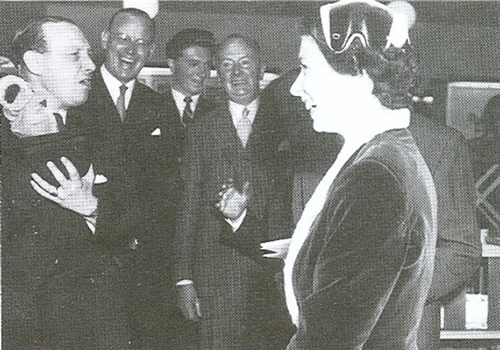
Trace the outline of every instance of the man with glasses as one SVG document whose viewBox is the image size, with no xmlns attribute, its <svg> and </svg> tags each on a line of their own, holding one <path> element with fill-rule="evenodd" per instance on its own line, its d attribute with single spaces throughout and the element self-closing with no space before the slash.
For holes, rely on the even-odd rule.
<svg viewBox="0 0 500 350">
<path fill-rule="evenodd" d="M 173 313 L 169 308 L 171 283 L 169 258 L 173 231 L 178 182 L 178 162 L 176 152 L 174 124 L 165 113 L 164 104 L 160 95 L 137 81 L 137 76 L 146 63 L 154 48 L 155 22 L 143 11 L 132 8 L 118 10 L 112 17 L 108 27 L 101 33 L 101 42 L 105 58 L 104 63 L 94 76 L 92 89 L 88 101 L 78 109 L 81 114 L 89 116 L 87 120 L 94 146 L 93 155 L 95 171 L 109 179 L 124 175 L 133 190 L 128 196 L 134 198 L 139 228 L 129 245 L 133 257 L 129 266 L 130 285 L 127 293 L 130 300 L 128 307 L 131 315 L 134 342 L 137 346 L 155 349 L 170 349 L 171 329 L 169 322 Z"/>
</svg>

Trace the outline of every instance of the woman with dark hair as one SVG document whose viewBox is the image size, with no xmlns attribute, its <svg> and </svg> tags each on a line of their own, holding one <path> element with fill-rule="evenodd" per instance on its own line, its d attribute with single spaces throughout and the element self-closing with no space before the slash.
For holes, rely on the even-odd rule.
<svg viewBox="0 0 500 350">
<path fill-rule="evenodd" d="M 322 7 L 304 22 L 300 51 L 301 72 L 291 88 L 291 94 L 301 97 L 313 120 L 314 129 L 319 132 L 339 133 L 344 139 L 344 144 L 336 160 L 319 184 L 306 206 L 293 235 L 285 262 L 285 289 L 288 309 L 298 329 L 287 349 L 353 349 L 417 349 L 416 340 L 418 326 L 432 275 L 436 234 L 436 196 L 432 177 L 408 129 L 410 118 L 410 90 L 415 82 L 416 66 L 409 41 L 406 21 L 384 5 L 370 0 L 342 0 Z"/>
</svg>

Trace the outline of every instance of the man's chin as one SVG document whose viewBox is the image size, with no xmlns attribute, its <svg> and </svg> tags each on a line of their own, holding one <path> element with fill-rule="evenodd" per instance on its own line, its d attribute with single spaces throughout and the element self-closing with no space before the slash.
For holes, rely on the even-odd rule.
<svg viewBox="0 0 500 350">
<path fill-rule="evenodd" d="M 254 101 L 258 96 L 253 93 L 249 93 L 246 91 L 236 91 L 228 95 L 233 102 L 239 103 L 237 104 L 247 105 Z"/>
<path fill-rule="evenodd" d="M 73 99 L 69 105 L 69 107 L 77 107 L 83 104 L 87 101 L 88 97 L 88 93 L 83 96 L 78 96 L 78 97 Z"/>
</svg>

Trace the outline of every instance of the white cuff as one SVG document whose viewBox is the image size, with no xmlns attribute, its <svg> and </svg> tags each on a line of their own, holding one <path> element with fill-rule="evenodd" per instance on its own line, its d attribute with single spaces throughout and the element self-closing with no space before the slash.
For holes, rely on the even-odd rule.
<svg viewBox="0 0 500 350">
<path fill-rule="evenodd" d="M 85 217 L 85 222 L 89 228 L 91 230 L 93 234 L 95 234 L 96 228 L 95 219 L 91 220 L 93 219 L 87 219 L 89 218 Z"/>
<path fill-rule="evenodd" d="M 195 283 L 191 280 L 188 279 L 184 279 L 179 281 L 176 283 L 176 286 L 182 286 L 191 284 Z"/>
<path fill-rule="evenodd" d="M 244 209 L 244 210 L 240 216 L 237 219 L 233 220 L 226 218 L 226 222 L 228 222 L 231 227 L 233 232 L 236 232 L 240 227 L 247 213 L 247 209 Z"/>
</svg>

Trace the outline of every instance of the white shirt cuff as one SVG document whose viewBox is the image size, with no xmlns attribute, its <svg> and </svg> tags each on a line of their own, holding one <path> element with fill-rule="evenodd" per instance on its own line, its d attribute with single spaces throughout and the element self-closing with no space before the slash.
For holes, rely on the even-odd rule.
<svg viewBox="0 0 500 350">
<path fill-rule="evenodd" d="M 182 286 L 191 284 L 195 283 L 191 280 L 188 279 L 184 279 L 179 281 L 176 283 L 176 286 Z"/>
<path fill-rule="evenodd" d="M 96 224 L 95 219 L 85 218 L 85 222 L 89 228 L 92 232 L 94 234 L 95 234 L 96 228 Z"/>
<path fill-rule="evenodd" d="M 247 213 L 247 209 L 244 209 L 244 210 L 240 216 L 237 219 L 233 220 L 226 218 L 226 222 L 228 222 L 231 227 L 233 232 L 236 232 L 240 227 Z"/>
</svg>

